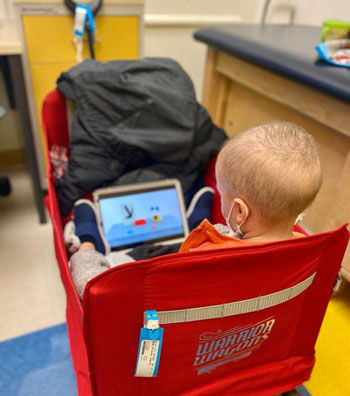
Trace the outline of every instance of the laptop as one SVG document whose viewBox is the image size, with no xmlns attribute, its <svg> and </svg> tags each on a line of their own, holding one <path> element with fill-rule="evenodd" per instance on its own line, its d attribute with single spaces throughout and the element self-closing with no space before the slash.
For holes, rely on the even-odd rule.
<svg viewBox="0 0 350 396">
<path fill-rule="evenodd" d="M 189 232 L 181 184 L 177 179 L 169 179 L 160 181 L 108 187 L 95 190 L 92 197 L 98 209 L 98 215 L 106 238 L 112 251 L 122 250 L 145 244 L 170 244 L 181 243 L 188 236 Z"/>
</svg>

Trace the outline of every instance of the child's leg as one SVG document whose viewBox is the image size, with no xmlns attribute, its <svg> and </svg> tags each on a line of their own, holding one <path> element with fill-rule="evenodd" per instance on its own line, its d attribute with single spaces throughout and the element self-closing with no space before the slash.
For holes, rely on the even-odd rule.
<svg viewBox="0 0 350 396">
<path fill-rule="evenodd" d="M 132 257 L 126 254 L 115 252 L 111 258 L 103 256 L 103 255 L 95 250 L 93 244 L 89 242 L 83 242 L 78 252 L 73 255 L 70 260 L 70 268 L 72 279 L 81 300 L 82 300 L 85 287 L 88 281 L 110 268 L 122 264 L 135 261 Z"/>
<path fill-rule="evenodd" d="M 89 243 L 94 244 L 95 250 L 103 254 L 108 254 L 110 250 L 109 245 L 104 235 L 101 224 L 98 220 L 97 211 L 95 205 L 90 201 L 86 199 L 81 199 L 76 202 L 73 209 L 73 213 L 75 228 L 75 232 L 76 236 L 80 239 L 81 243 Z"/>
<path fill-rule="evenodd" d="M 105 256 L 95 250 L 87 249 L 81 249 L 72 256 L 70 260 L 70 269 L 72 278 L 80 299 L 82 299 L 85 287 L 88 281 L 106 270 L 110 268 L 110 264 Z"/>
<path fill-rule="evenodd" d="M 109 251 L 109 246 L 103 235 L 101 228 L 98 223 L 97 216 L 94 206 L 89 200 L 78 200 L 74 207 L 74 221 L 77 235 L 81 242 L 79 249 L 71 258 L 70 263 L 70 267 L 71 275 L 80 299 L 82 299 L 86 283 L 91 279 L 108 269 L 116 265 L 134 261 L 132 257 L 122 253 L 113 253 L 113 262 L 102 254 Z"/>
<path fill-rule="evenodd" d="M 81 242 L 79 249 L 71 258 L 70 263 L 70 267 L 71 275 L 80 299 L 82 299 L 85 287 L 88 281 L 110 268 L 121 264 L 155 257 L 177 252 L 182 244 L 168 245 L 145 245 L 131 250 L 128 254 L 116 252 L 112 252 L 105 257 L 104 255 L 110 250 L 107 242 L 99 225 L 94 204 L 87 200 L 83 199 L 76 202 L 74 206 L 74 215 L 75 231 Z"/>
<path fill-rule="evenodd" d="M 190 230 L 191 231 L 197 227 L 205 218 L 210 220 L 211 209 L 214 195 L 215 192 L 213 188 L 209 187 L 203 187 L 194 195 L 186 213 Z"/>
<path fill-rule="evenodd" d="M 90 242 L 82 242 L 78 250 L 92 250 L 96 251 L 96 247 L 95 247 L 94 243 Z"/>
</svg>

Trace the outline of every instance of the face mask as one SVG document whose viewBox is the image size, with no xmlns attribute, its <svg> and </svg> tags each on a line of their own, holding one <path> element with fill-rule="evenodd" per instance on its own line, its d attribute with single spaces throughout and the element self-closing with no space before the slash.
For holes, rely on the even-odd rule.
<svg viewBox="0 0 350 396">
<path fill-rule="evenodd" d="M 230 212 L 229 210 L 228 216 L 225 217 L 225 219 L 227 226 L 229 229 L 229 231 L 228 236 L 239 239 L 243 239 L 244 234 L 243 233 L 240 228 L 243 225 L 244 221 L 240 224 L 237 224 L 237 229 L 238 230 L 234 231 L 231 225 L 229 220 L 235 203 L 235 200 L 234 200 L 231 205 Z M 249 210 L 248 207 L 244 204 L 247 212 L 247 218 L 249 214 Z"/>
</svg>

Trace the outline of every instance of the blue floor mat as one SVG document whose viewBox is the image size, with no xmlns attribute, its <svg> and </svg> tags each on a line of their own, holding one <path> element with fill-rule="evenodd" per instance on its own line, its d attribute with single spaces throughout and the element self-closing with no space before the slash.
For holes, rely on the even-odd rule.
<svg viewBox="0 0 350 396">
<path fill-rule="evenodd" d="M 0 343 L 0 396 L 77 396 L 76 382 L 71 359 L 66 324 L 62 324 L 22 336 Z"/>
<path fill-rule="evenodd" d="M 296 390 L 299 395 L 300 396 L 311 396 L 311 395 L 308 391 L 304 386 L 300 386 L 296 388 Z"/>
</svg>

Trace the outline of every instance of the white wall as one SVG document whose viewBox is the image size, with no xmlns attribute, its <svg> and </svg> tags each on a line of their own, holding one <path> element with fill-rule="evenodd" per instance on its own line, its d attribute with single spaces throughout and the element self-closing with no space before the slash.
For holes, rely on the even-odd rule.
<svg viewBox="0 0 350 396">
<path fill-rule="evenodd" d="M 258 9 L 256 0 L 247 0 L 243 1 L 225 0 L 146 0 L 146 5 L 145 10 L 146 18 L 144 44 L 144 56 L 161 56 L 172 57 L 178 61 L 191 77 L 194 83 L 198 99 L 202 97 L 202 83 L 204 71 L 206 51 L 206 46 L 194 40 L 193 35 L 194 31 L 199 28 L 201 24 L 192 23 L 187 25 L 174 23 L 174 19 L 181 20 L 185 16 L 192 16 L 193 21 L 203 18 L 208 24 L 208 19 L 215 17 L 218 23 L 228 22 L 235 23 L 242 21 L 247 22 L 253 22 L 256 18 L 256 13 Z M 163 15 L 173 21 L 174 25 L 170 26 L 156 26 L 148 23 L 148 16 L 159 16 L 161 20 Z"/>
<path fill-rule="evenodd" d="M 201 0 L 146 0 L 145 13 L 174 14 L 203 14 L 214 15 L 229 14 L 240 15 L 244 21 L 252 20 L 252 17 L 258 9 L 258 0 Z"/>
<path fill-rule="evenodd" d="M 0 0 L 0 19 L 1 19 L 14 16 L 13 12 L 13 8 L 10 0 Z"/>
<path fill-rule="evenodd" d="M 296 0 L 296 8 L 295 23 L 301 24 L 321 26 L 324 20 L 332 18 L 343 20 L 350 21 L 350 0 Z M 288 21 L 288 0 L 271 0 L 270 11 L 269 10 L 267 21 L 278 23 Z M 261 13 L 265 0 L 258 0 L 260 11 Z"/>
</svg>

